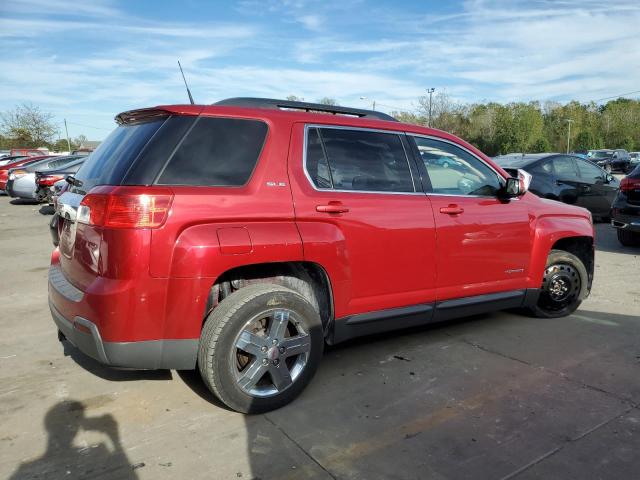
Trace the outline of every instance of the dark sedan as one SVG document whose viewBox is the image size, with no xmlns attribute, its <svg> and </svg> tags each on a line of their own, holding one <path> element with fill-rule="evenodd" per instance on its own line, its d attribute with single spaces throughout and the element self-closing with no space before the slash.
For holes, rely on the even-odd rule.
<svg viewBox="0 0 640 480">
<path fill-rule="evenodd" d="M 598 166 L 602 168 L 609 173 L 613 171 L 619 171 L 623 173 L 627 173 L 632 169 L 631 162 L 631 158 L 628 152 L 623 149 L 609 150 L 611 149 L 604 149 L 600 150 L 593 150 L 589 152 L 588 159 Z"/>
<path fill-rule="evenodd" d="M 623 246 L 640 246 L 640 164 L 631 173 L 620 182 L 620 190 L 613 203 L 611 211 L 611 223 L 617 230 L 618 239 Z"/>
<path fill-rule="evenodd" d="M 508 171 L 512 169 L 522 169 L 534 176 L 529 190 L 541 197 L 556 200 L 586 208 L 591 212 L 595 219 L 608 220 L 611 206 L 619 188 L 619 181 L 601 168 L 588 161 L 573 155 L 557 154 L 528 154 L 530 155 L 504 156 L 496 157 L 495 161 Z"/>
</svg>

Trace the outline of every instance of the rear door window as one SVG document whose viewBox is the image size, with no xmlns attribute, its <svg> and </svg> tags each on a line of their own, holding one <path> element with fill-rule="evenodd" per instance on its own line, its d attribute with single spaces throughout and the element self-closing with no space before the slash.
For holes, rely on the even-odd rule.
<svg viewBox="0 0 640 480">
<path fill-rule="evenodd" d="M 552 161 L 556 176 L 560 179 L 573 180 L 577 180 L 578 176 L 574 160 L 572 157 L 564 156 L 558 156 L 560 157 L 555 157 Z"/>
<path fill-rule="evenodd" d="M 377 192 L 415 192 L 407 157 L 399 135 L 385 132 L 318 127 L 309 129 L 307 148 L 307 170 L 317 188 L 333 188 L 337 190 Z"/>
<path fill-rule="evenodd" d="M 256 165 L 266 138 L 268 128 L 264 121 L 207 117 L 200 117 L 179 145 L 160 174 L 157 183 L 167 185 L 220 186 L 241 186 L 247 183 Z"/>
</svg>

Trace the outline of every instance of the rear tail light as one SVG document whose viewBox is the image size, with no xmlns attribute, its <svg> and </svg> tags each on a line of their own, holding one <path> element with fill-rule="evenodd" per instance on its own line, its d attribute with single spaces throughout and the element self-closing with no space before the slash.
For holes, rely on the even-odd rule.
<svg viewBox="0 0 640 480">
<path fill-rule="evenodd" d="M 167 219 L 174 194 L 169 189 L 150 187 L 97 187 L 87 194 L 80 203 L 77 216 L 77 221 L 86 224 L 111 228 L 156 228 L 162 226 Z"/>
<path fill-rule="evenodd" d="M 634 178 L 626 177 L 621 180 L 620 185 L 620 190 L 625 192 L 630 191 L 637 189 L 640 189 L 640 178 Z"/>
<path fill-rule="evenodd" d="M 51 186 L 58 181 L 64 179 L 64 175 L 43 175 L 39 177 L 38 176 L 37 183 L 38 185 L 43 186 Z"/>
</svg>

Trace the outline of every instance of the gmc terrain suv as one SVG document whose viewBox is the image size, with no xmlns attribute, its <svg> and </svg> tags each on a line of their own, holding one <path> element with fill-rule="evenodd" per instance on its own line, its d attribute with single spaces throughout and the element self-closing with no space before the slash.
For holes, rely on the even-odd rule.
<svg viewBox="0 0 640 480">
<path fill-rule="evenodd" d="M 118 127 L 85 162 L 57 201 L 59 247 L 53 251 L 49 275 L 49 304 L 60 334 L 86 354 L 109 366 L 145 369 L 199 369 L 206 385 L 223 403 L 240 412 L 264 412 L 287 404 L 305 388 L 319 365 L 324 346 L 360 336 L 501 309 L 519 308 L 539 317 L 562 317 L 572 313 L 589 293 L 594 269 L 593 226 L 588 210 L 540 198 L 527 191 L 529 175 L 521 171 L 513 178 L 477 149 L 446 132 L 400 123 L 380 112 L 278 100 L 234 98 L 210 106 L 174 105 L 123 112 L 116 117 Z M 457 168 L 447 168 L 430 158 L 451 158 Z"/>
</svg>

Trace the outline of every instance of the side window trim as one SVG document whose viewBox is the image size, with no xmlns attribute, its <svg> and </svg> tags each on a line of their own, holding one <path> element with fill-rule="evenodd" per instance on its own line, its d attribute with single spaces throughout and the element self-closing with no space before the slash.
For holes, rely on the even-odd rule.
<svg viewBox="0 0 640 480">
<path fill-rule="evenodd" d="M 443 142 L 454 146 L 464 151 L 480 162 L 496 175 L 498 181 L 502 186 L 506 182 L 505 178 L 494 168 L 468 149 L 461 145 L 444 138 L 432 135 L 419 134 L 410 132 L 405 132 L 410 139 L 417 153 L 418 149 L 417 144 L 413 137 L 425 138 L 428 139 Z M 427 181 L 428 185 L 425 184 L 424 193 L 431 196 L 463 197 L 466 198 L 495 198 L 495 195 L 471 195 L 444 193 L 434 192 L 432 186 L 431 180 L 427 170 L 423 163 L 418 156 L 416 159 L 421 173 Z"/>
<path fill-rule="evenodd" d="M 333 175 L 330 162 L 329 157 L 327 153 L 322 133 L 320 128 L 315 128 L 318 136 L 325 161 L 327 165 L 329 180 L 331 185 L 330 190 L 335 190 L 334 186 Z M 305 141 L 307 136 L 308 129 L 305 132 Z M 305 162 L 306 160 L 306 148 L 305 150 Z M 305 164 L 305 170 L 306 168 L 306 162 Z"/>
<path fill-rule="evenodd" d="M 424 192 L 420 191 L 416 182 L 411 164 L 411 160 L 402 139 L 405 132 L 400 131 L 336 125 L 320 124 L 304 124 L 303 153 L 303 172 L 310 185 L 315 191 L 322 192 L 356 193 L 373 194 L 380 195 L 380 194 L 403 195 L 424 195 Z M 330 160 L 326 152 L 322 136 L 321 129 L 336 129 L 343 130 L 390 134 L 397 136 L 402 146 L 407 164 L 410 174 L 414 192 L 375 191 L 362 190 L 334 189 L 336 188 L 326 189 L 321 189 L 316 186 L 307 169 L 307 157 L 308 133 L 311 128 L 316 128 L 322 145 L 323 152 L 325 156 L 331 176 Z M 330 182 L 333 184 L 333 177 Z"/>
</svg>

